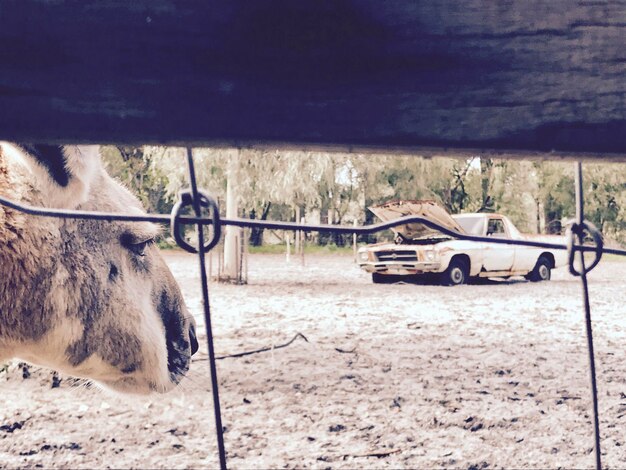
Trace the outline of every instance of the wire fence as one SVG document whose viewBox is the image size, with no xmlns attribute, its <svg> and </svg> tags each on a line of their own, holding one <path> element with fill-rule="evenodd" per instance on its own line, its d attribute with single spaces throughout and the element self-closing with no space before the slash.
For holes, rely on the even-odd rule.
<svg viewBox="0 0 626 470">
<path fill-rule="evenodd" d="M 30 206 L 0 196 L 0 204 L 29 215 L 62 218 L 100 220 L 105 221 L 148 222 L 169 224 L 172 236 L 180 247 L 189 252 L 198 254 L 207 338 L 208 358 L 212 388 L 217 443 L 220 465 L 223 470 L 227 467 L 219 393 L 210 306 L 205 254 L 215 247 L 220 240 L 223 226 L 311 232 L 364 235 L 372 234 L 410 223 L 421 223 L 446 235 L 462 240 L 562 250 L 567 250 L 569 258 L 569 270 L 573 275 L 581 277 L 589 360 L 591 395 L 593 405 L 594 445 L 596 468 L 601 469 L 601 453 L 597 389 L 592 326 L 587 275 L 600 261 L 604 253 L 626 256 L 626 250 L 605 247 L 601 233 L 584 218 L 583 184 L 582 163 L 576 163 L 576 220 L 567 231 L 568 244 L 559 244 L 530 240 L 520 240 L 469 235 L 455 231 L 420 216 L 409 216 L 382 223 L 362 226 L 328 225 L 316 225 L 287 222 L 255 220 L 240 218 L 220 218 L 218 203 L 210 196 L 198 188 L 192 149 L 187 148 L 187 163 L 190 187 L 180 192 L 170 215 L 160 214 L 133 215 L 73 210 L 61 210 Z M 197 245 L 193 245 L 185 239 L 184 230 L 185 225 L 195 225 L 197 229 Z M 584 255 L 587 251 L 593 253 L 593 259 L 587 267 Z M 184 215 L 189 210 L 195 215 Z"/>
</svg>

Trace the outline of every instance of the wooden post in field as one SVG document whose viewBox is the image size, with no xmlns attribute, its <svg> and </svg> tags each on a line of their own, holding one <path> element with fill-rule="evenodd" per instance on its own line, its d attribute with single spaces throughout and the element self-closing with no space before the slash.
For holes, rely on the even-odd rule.
<svg viewBox="0 0 626 470">
<path fill-rule="evenodd" d="M 356 264 L 357 260 L 357 249 L 358 251 L 357 242 L 357 236 L 356 232 L 354 233 L 353 234 L 353 251 L 354 261 Z M 353 222 L 353 226 L 355 227 L 357 226 L 357 222 L 356 218 Z"/>
<path fill-rule="evenodd" d="M 301 260 L 302 267 L 303 266 L 305 266 L 305 233 L 303 230 L 299 231 L 300 239 Z M 305 223 L 305 218 L 303 217 L 301 218 L 300 219 L 300 223 L 303 224 Z"/>
<path fill-rule="evenodd" d="M 238 256 L 238 228 L 233 226 L 226 226 L 224 230 L 224 261 L 222 269 L 222 278 L 231 282 L 236 282 L 239 278 L 238 267 L 239 269 Z M 241 149 L 234 154 L 230 155 L 228 162 L 227 177 L 226 217 L 230 218 L 236 218 L 238 214 L 237 200 L 238 186 L 237 180 L 239 164 L 241 157 Z"/>
<path fill-rule="evenodd" d="M 249 249 L 250 231 L 246 229 L 244 229 L 244 268 L 245 282 L 247 285 L 249 270 L 249 262 L 248 264 L 249 256 Z"/>
<path fill-rule="evenodd" d="M 213 262 L 213 256 L 214 250 L 210 250 L 208 254 L 209 258 L 208 269 L 208 278 L 209 282 L 210 282 L 212 278 Z"/>
<path fill-rule="evenodd" d="M 300 255 L 300 237 L 301 231 L 297 230 L 294 234 L 294 254 L 298 255 L 299 253 Z M 300 221 L 300 206 L 296 204 L 295 209 L 295 221 L 296 223 Z"/>
<path fill-rule="evenodd" d="M 289 232 L 286 236 L 286 245 L 287 249 L 286 254 L 286 262 L 289 263 L 290 261 L 291 248 L 290 241 L 290 235 Z"/>
<path fill-rule="evenodd" d="M 238 284 L 246 284 L 248 279 L 244 275 L 244 265 L 245 247 L 244 249 L 245 241 L 245 229 L 242 227 L 240 227 L 238 237 L 238 252 L 239 256 L 238 271 Z"/>
<path fill-rule="evenodd" d="M 224 250 L 223 243 L 217 246 L 219 246 L 218 259 L 218 265 L 217 276 L 216 278 L 217 282 L 220 282 L 222 278 L 222 272 L 224 264 Z"/>
</svg>

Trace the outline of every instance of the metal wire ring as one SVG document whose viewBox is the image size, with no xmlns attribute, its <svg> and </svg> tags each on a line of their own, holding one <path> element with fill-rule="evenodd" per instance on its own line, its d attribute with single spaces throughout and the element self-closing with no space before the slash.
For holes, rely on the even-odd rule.
<svg viewBox="0 0 626 470">
<path fill-rule="evenodd" d="M 594 224 L 584 220 L 581 224 L 575 223 L 568 229 L 567 233 L 568 241 L 569 269 L 571 274 L 575 276 L 580 276 L 589 272 L 597 266 L 601 259 L 603 251 L 603 239 L 601 234 Z M 577 236 L 582 243 L 582 239 L 585 232 L 589 233 L 592 237 L 594 242 L 594 247 L 593 251 L 596 256 L 590 266 L 584 268 L 582 273 L 577 270 L 574 266 L 575 253 L 578 251 L 582 251 L 580 246 L 575 245 Z"/>
<path fill-rule="evenodd" d="M 184 238 L 180 221 L 183 209 L 194 205 L 194 201 L 192 193 L 190 189 L 186 189 L 179 192 L 178 199 L 171 212 L 170 227 L 172 235 L 178 245 L 185 250 L 191 253 L 198 253 L 198 249 L 187 242 Z M 198 205 L 202 208 L 207 208 L 209 213 L 210 223 L 213 227 L 213 232 L 210 239 L 204 246 L 204 250 L 208 251 L 215 247 L 219 241 L 221 236 L 221 224 L 218 205 L 214 199 L 199 189 L 198 193 L 199 197 Z"/>
</svg>

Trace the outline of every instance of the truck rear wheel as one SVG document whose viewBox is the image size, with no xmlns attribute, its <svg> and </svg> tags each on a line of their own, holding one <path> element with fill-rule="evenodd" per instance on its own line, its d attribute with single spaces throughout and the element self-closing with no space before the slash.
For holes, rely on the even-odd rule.
<svg viewBox="0 0 626 470">
<path fill-rule="evenodd" d="M 525 277 L 532 282 L 537 282 L 550 280 L 551 276 L 551 271 L 552 265 L 549 259 L 544 256 L 540 256 L 533 270 Z"/>
<path fill-rule="evenodd" d="M 466 261 L 461 258 L 453 258 L 448 267 L 441 275 L 441 285 L 452 286 L 466 284 L 469 276 L 469 267 Z"/>
</svg>

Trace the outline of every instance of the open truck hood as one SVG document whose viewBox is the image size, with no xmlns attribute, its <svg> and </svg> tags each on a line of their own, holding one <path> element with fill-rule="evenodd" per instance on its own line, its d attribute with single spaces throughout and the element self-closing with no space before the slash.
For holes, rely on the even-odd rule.
<svg viewBox="0 0 626 470">
<path fill-rule="evenodd" d="M 407 216 L 421 216 L 452 230 L 463 233 L 464 231 L 445 209 L 439 205 L 435 201 L 427 200 L 420 201 L 391 201 L 381 205 L 369 207 L 372 212 L 384 222 L 390 221 Z M 395 233 L 407 240 L 423 239 L 431 237 L 443 236 L 440 232 L 421 223 L 411 223 L 390 229 Z"/>
</svg>

